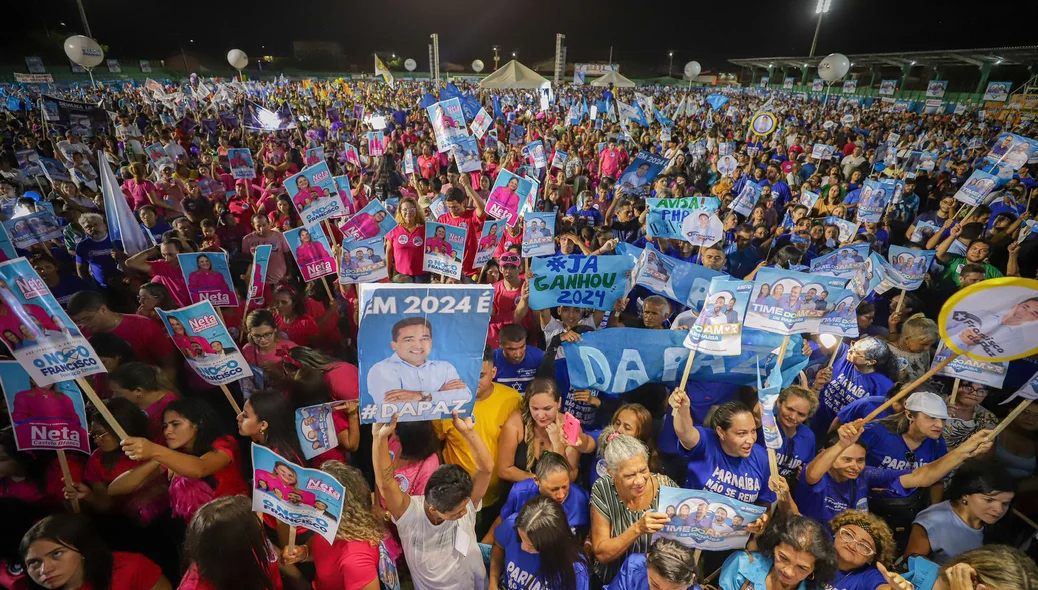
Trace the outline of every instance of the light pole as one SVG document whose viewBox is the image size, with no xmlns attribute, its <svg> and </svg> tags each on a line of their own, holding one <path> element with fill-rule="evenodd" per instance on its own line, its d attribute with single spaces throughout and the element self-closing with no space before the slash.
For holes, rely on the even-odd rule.
<svg viewBox="0 0 1038 590">
<path fill-rule="evenodd" d="M 83 4 L 82 0 L 77 0 L 77 3 L 80 16 L 84 29 L 86 36 L 92 38 L 92 36 L 86 14 Z"/>
<path fill-rule="evenodd" d="M 829 12 L 832 0 L 818 0 L 816 8 L 816 13 L 818 16 L 818 20 L 811 47 L 809 54 L 809 58 L 814 56 L 817 42 L 823 17 L 825 13 Z"/>
<path fill-rule="evenodd" d="M 669 58 L 668 77 L 672 76 L 672 71 L 674 52 L 670 50 L 669 54 Z"/>
<path fill-rule="evenodd" d="M 494 68 L 495 72 L 498 69 L 500 56 L 499 57 L 500 46 L 495 44 L 492 48 L 494 53 L 494 64 L 495 64 Z"/>
</svg>

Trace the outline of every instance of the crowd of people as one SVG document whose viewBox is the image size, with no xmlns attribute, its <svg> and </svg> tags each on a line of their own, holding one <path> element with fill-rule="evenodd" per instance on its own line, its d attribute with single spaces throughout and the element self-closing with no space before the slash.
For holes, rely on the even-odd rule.
<svg viewBox="0 0 1038 590">
<path fill-rule="evenodd" d="M 418 589 L 682 590 L 698 586 L 725 590 L 1038 589 L 1033 553 L 1038 408 L 1027 408 L 993 440 L 988 434 L 1009 411 L 998 404 L 1038 372 L 1036 357 L 1008 362 L 1002 389 L 935 376 L 868 424 L 859 420 L 929 369 L 940 340 L 937 322 L 942 304 L 964 287 L 999 276 L 1036 277 L 1038 235 L 1029 236 L 1038 186 L 1025 162 L 979 206 L 966 207 L 955 196 L 1002 133 L 1036 136 L 1029 117 L 972 106 L 952 114 L 895 109 L 892 102 L 734 89 L 639 88 L 656 106 L 643 126 L 624 117 L 616 102 L 639 103 L 631 89 L 556 86 L 545 109 L 539 91 L 487 90 L 456 82 L 494 116 L 491 131 L 480 136 L 481 171 L 460 173 L 448 150 L 440 151 L 422 97 L 438 90 L 432 83 L 324 80 L 168 84 L 160 96 L 149 87 L 49 88 L 48 95 L 103 105 L 115 123 L 88 135 L 43 119 L 31 87 L 0 129 L 0 202 L 5 220 L 48 209 L 61 224 L 61 236 L 15 250 L 31 264 L 104 362 L 107 372 L 90 381 L 128 436 L 121 439 L 100 413 L 89 411 L 90 456 L 69 453 L 67 477 L 53 452 L 17 450 L 10 425 L 0 433 L 1 589 L 378 589 L 409 585 Z M 809 366 L 780 396 L 774 410 L 782 436 L 778 474 L 769 467 L 755 388 L 692 378 L 683 389 L 651 382 L 617 396 L 571 386 L 562 346 L 594 331 L 687 329 L 700 310 L 637 286 L 611 309 L 530 308 L 530 259 L 522 253 L 523 219 L 510 217 L 490 260 L 478 267 L 475 258 L 495 180 L 504 171 L 538 180 L 534 211 L 557 212 L 553 249 L 572 256 L 613 256 L 626 243 L 743 279 L 766 267 L 793 270 L 851 243 L 885 256 L 891 246 L 936 250 L 936 260 L 918 290 L 869 294 L 855 309 L 860 336 L 833 350 L 812 333 L 802 339 Z M 324 233 L 340 262 L 344 237 L 335 223 L 305 226 L 283 180 L 306 168 L 305 156 L 316 147 L 335 177 L 348 177 L 349 216 L 379 200 L 398 225 L 384 237 L 387 282 L 491 284 L 494 300 L 488 333 L 465 336 L 487 343 L 471 417 L 362 425 L 358 415 L 358 285 L 304 280 L 284 234 L 295 228 Z M 158 314 L 193 302 L 177 254 L 226 252 L 240 306 L 221 308 L 226 327 L 259 378 L 230 386 L 241 413 L 193 372 Z M 334 542 L 251 511 L 252 444 L 329 474 L 347 489 Z M 700 552 L 676 540 L 655 536 L 672 517 L 659 499 L 661 488 L 708 489 L 764 508 L 745 549 Z M 647 198 L 719 198 L 724 237 L 710 246 L 649 236 Z M 468 229 L 460 280 L 423 270 L 427 221 Z M 102 169 L 110 166 L 129 207 L 155 246 L 130 256 L 114 236 Z M 295 409 L 335 400 L 336 448 L 306 460 L 297 431 Z M 837 220 L 855 221 L 865 181 L 887 177 L 905 182 L 878 222 L 860 223 L 845 237 Z M 279 130 L 246 129 L 238 118 L 245 100 L 293 112 L 293 126 Z M 29 150 L 65 165 L 70 182 L 29 174 L 16 154 Z M 668 162 L 650 182 L 618 180 L 641 151 Z M 261 244 L 273 247 L 259 296 L 248 292 L 254 253 Z M 232 148 L 251 148 L 256 178 L 234 179 L 228 154 Z M 764 137 L 747 132 L 750 118 L 765 107 L 778 117 L 778 129 Z M 728 208 L 749 181 L 761 186 L 759 199 L 745 216 Z M 522 146 L 540 140 L 549 163 L 565 152 L 564 166 L 537 168 Z M 384 155 L 370 155 L 366 135 L 383 117 Z M 937 155 L 932 166 L 905 166 L 914 151 Z M 579 437 L 563 434 L 568 415 L 580 421 Z M 165 158 L 150 158 L 144 147 L 158 143 Z M 5 344 L 15 351 L 21 336 L 4 333 Z M 730 154 L 738 163 L 731 172 L 718 164 Z M 801 204 L 806 192 L 821 195 L 811 206 Z M 815 143 L 836 148 L 815 158 Z M 593 117 L 580 106 L 606 104 Z M 356 221 L 374 229 L 382 218 Z"/>
</svg>

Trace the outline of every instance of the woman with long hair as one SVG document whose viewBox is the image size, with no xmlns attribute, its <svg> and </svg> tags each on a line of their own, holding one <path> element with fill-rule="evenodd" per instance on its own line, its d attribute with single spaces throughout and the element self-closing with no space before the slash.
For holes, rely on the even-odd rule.
<svg viewBox="0 0 1038 590">
<path fill-rule="evenodd" d="M 265 536 L 261 525 L 252 512 L 252 501 L 244 496 L 229 496 L 216 499 L 200 507 L 192 518 L 184 540 L 184 558 L 190 565 L 177 590 L 235 590 L 247 588 L 251 590 L 282 590 L 282 581 L 278 566 L 278 555 Z"/>
<path fill-rule="evenodd" d="M 294 409 L 289 401 L 280 393 L 272 390 L 262 390 L 254 393 L 242 406 L 242 412 L 237 416 L 238 434 L 248 438 L 253 442 L 267 447 L 279 455 L 299 465 L 304 461 L 296 428 Z"/>
<path fill-rule="evenodd" d="M 316 320 L 306 312 L 305 299 L 296 288 L 286 283 L 284 283 L 275 287 L 270 309 L 277 321 L 278 329 L 286 334 L 289 340 L 297 344 L 305 346 L 311 345 L 311 341 L 320 333 Z"/>
<path fill-rule="evenodd" d="M 150 426 L 146 437 L 158 444 L 164 444 L 163 427 L 163 414 L 168 405 L 179 398 L 165 373 L 156 366 L 140 362 L 131 362 L 123 365 L 110 374 L 110 386 L 114 396 L 130 401 L 147 417 Z"/>
<path fill-rule="evenodd" d="M 175 237 L 167 232 L 159 245 L 133 255 L 126 259 L 125 263 L 127 267 L 136 270 L 152 277 L 152 282 L 160 283 L 167 287 L 178 307 L 186 307 L 192 303 L 178 257 L 180 253 L 194 252 L 187 240 Z"/>
<path fill-rule="evenodd" d="M 138 293 L 138 298 L 139 306 L 136 312 L 137 314 L 151 319 L 161 324 L 161 320 L 156 310 L 172 311 L 179 307 L 174 300 L 169 290 L 164 284 L 153 282 L 141 286 Z"/>
<path fill-rule="evenodd" d="M 838 560 L 832 543 L 821 524 L 807 517 L 796 515 L 790 515 L 770 523 L 757 540 L 757 550 L 738 551 L 729 556 L 722 567 L 718 583 L 722 590 L 741 590 L 745 588 L 780 590 L 822 590 L 833 579 L 838 567 Z"/>
<path fill-rule="evenodd" d="M 643 590 L 650 589 L 671 590 L 686 590 L 696 584 L 698 573 L 694 550 L 677 541 L 665 538 L 658 538 L 652 543 L 647 553 L 634 553 L 627 558 L 609 587 L 610 590 Z"/>
<path fill-rule="evenodd" d="M 319 390 L 322 386 L 326 387 L 332 399 L 339 401 L 357 401 L 359 397 L 359 374 L 356 366 L 332 357 L 310 347 L 298 346 L 288 351 L 288 356 L 283 360 L 285 375 L 293 380 L 296 387 L 312 390 Z"/>
<path fill-rule="evenodd" d="M 425 217 L 415 198 L 408 197 L 401 199 L 395 216 L 398 226 L 385 235 L 387 267 L 394 282 L 410 283 L 408 282 L 424 283 L 429 281 L 429 274 L 423 270 L 425 230 Z"/>
<path fill-rule="evenodd" d="M 795 480 L 800 470 L 800 466 L 808 463 L 815 457 L 815 433 L 805 424 L 818 408 L 817 394 L 806 388 L 792 384 L 780 392 L 774 408 L 774 416 L 781 433 L 781 448 L 775 450 L 780 475 L 788 480 Z M 764 445 L 764 438 L 762 434 L 757 439 L 757 445 Z"/>
<path fill-rule="evenodd" d="M 165 590 L 171 590 L 171 585 L 154 562 L 139 554 L 110 551 L 105 543 L 94 534 L 88 522 L 82 516 L 69 514 L 57 514 L 47 517 L 36 524 L 22 537 L 20 550 L 30 582 L 27 587 L 33 590 Z"/>
<path fill-rule="evenodd" d="M 345 488 L 341 519 L 332 545 L 321 535 L 313 535 L 305 544 L 297 545 L 293 551 L 284 550 L 285 563 L 292 564 L 302 561 L 314 561 L 316 574 L 313 585 L 315 590 L 339 590 L 347 588 L 358 590 L 379 590 L 381 586 L 378 575 L 379 545 L 385 534 L 383 523 L 372 513 L 371 490 L 360 471 L 337 461 L 329 461 L 320 468 L 334 477 Z"/>
<path fill-rule="evenodd" d="M 268 217 L 272 226 L 278 231 L 283 232 L 298 227 L 302 225 L 291 199 L 288 195 L 282 194 L 277 197 L 275 210 L 268 213 Z"/>
<path fill-rule="evenodd" d="M 241 350 L 245 359 L 250 365 L 260 366 L 269 376 L 283 377 L 285 375 L 283 367 L 283 359 L 288 355 L 288 351 L 298 346 L 295 342 L 282 337 L 277 319 L 271 312 L 265 309 L 257 309 L 249 313 L 246 318 L 245 325 L 248 341 Z"/>
<path fill-rule="evenodd" d="M 551 498 L 538 495 L 527 502 L 519 512 L 508 517 L 496 529 L 490 564 L 489 589 L 494 590 L 500 587 L 514 587 L 510 582 L 500 583 L 505 572 L 510 580 L 519 576 L 528 578 L 526 585 L 537 584 L 546 590 L 586 590 L 589 586 L 588 569 L 580 541 L 572 531 L 562 507 Z"/>
<path fill-rule="evenodd" d="M 359 447 L 359 404 L 354 400 L 342 404 L 333 410 L 332 417 L 338 445 L 321 453 L 310 460 L 311 466 L 318 467 L 323 463 L 330 460 L 346 461 L 350 452 L 355 452 Z M 287 388 L 287 395 L 295 409 L 326 403 L 333 401 L 328 387 L 319 373 L 314 372 L 307 381 L 293 380 Z M 293 379 L 303 370 L 302 365 L 291 353 L 303 347 L 294 348 L 283 358 L 282 363 L 286 376 Z M 300 355 L 300 357 L 314 358 L 312 355 Z"/>
</svg>

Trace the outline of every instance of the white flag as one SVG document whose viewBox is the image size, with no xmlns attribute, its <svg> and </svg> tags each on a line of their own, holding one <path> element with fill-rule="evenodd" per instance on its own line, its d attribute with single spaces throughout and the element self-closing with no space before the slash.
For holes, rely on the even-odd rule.
<svg viewBox="0 0 1038 590">
<path fill-rule="evenodd" d="M 152 247 L 152 241 L 141 225 L 136 220 L 108 163 L 103 151 L 98 151 L 98 161 L 101 177 L 101 185 L 110 238 L 112 242 L 121 241 L 125 253 L 131 256 Z"/>
</svg>

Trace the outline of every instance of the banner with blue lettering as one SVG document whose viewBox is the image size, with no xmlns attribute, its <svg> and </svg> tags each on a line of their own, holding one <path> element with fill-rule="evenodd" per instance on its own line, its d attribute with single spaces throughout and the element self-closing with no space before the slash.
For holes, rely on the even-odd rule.
<svg viewBox="0 0 1038 590">
<path fill-rule="evenodd" d="M 341 518 L 345 491 L 344 486 L 330 474 L 320 470 L 307 468 L 295 464 L 262 445 L 252 443 L 253 480 L 255 487 L 252 496 L 252 511 L 268 514 L 292 527 L 302 527 L 315 532 L 330 544 L 334 542 Z"/>
<path fill-rule="evenodd" d="M 470 415 L 474 405 L 493 300 L 493 289 L 488 285 L 417 285 L 365 284 L 360 286 L 360 324 L 358 333 L 359 351 L 360 415 L 362 423 L 386 423 L 396 412 L 402 422 L 449 418 L 454 410 L 462 417 Z"/>
<path fill-rule="evenodd" d="M 812 259 L 810 263 L 810 273 L 836 277 L 850 277 L 862 267 L 869 255 L 870 246 L 866 242 L 842 247 L 823 256 Z"/>
<path fill-rule="evenodd" d="M 4 344 L 37 385 L 44 386 L 106 371 L 97 354 L 51 293 L 46 284 L 23 257 L 0 263 L 0 308 L 4 309 L 0 317 L 0 333 Z"/>
<path fill-rule="evenodd" d="M 582 334 L 579 342 L 561 344 L 566 356 L 571 386 L 578 389 L 592 389 L 611 395 L 619 395 L 646 383 L 662 383 L 673 387 L 679 382 L 690 351 L 682 345 L 686 335 L 683 330 L 655 330 L 632 328 L 608 328 Z M 719 356 L 697 351 L 690 378 L 696 381 L 713 381 L 752 386 L 756 384 L 756 364 L 759 356 L 762 370 L 772 370 L 784 337 L 754 329 L 743 328 L 742 353 L 737 356 Z M 802 338 L 795 334 L 791 338 L 783 364 L 783 375 L 790 380 L 783 385 L 787 387 L 798 374 L 790 370 L 807 359 L 802 353 Z"/>
<path fill-rule="evenodd" d="M 239 304 L 237 291 L 233 288 L 233 284 L 228 264 L 228 256 L 226 252 L 178 253 L 178 258 L 183 276 L 189 292 L 192 304 L 202 301 L 209 301 L 216 307 L 237 307 Z"/>
<path fill-rule="evenodd" d="M 340 253 L 338 280 L 339 284 L 347 284 L 375 282 L 388 278 L 388 272 L 385 247 L 385 242 L 381 237 L 353 242 L 344 242 Z M 406 241 L 409 236 L 402 234 L 399 239 Z"/>
<path fill-rule="evenodd" d="M 668 165 L 669 161 L 666 157 L 641 150 L 633 159 L 629 165 L 620 176 L 618 183 L 618 189 L 622 189 L 625 194 L 632 195 L 643 195 L 648 193 L 650 184 L 663 169 Z"/>
<path fill-rule="evenodd" d="M 524 222 L 522 248 L 522 256 L 528 258 L 542 256 L 550 256 L 556 253 L 554 238 L 556 219 L 556 212 L 527 212 L 524 217 Z"/>
<path fill-rule="evenodd" d="M 761 426 L 766 448 L 778 451 L 782 448 L 782 436 L 774 412 L 775 406 L 782 388 L 782 377 L 781 370 L 771 370 L 763 386 L 761 380 L 761 372 L 758 362 L 757 373 L 757 392 L 758 400 L 761 410 Z"/>
<path fill-rule="evenodd" d="M 702 309 L 694 324 L 689 330 L 683 344 L 686 348 L 720 356 L 732 356 L 741 354 L 742 331 L 745 314 L 753 287 L 753 282 L 731 279 L 727 277 L 716 277 L 711 280 L 709 293 L 706 298 Z"/>
<path fill-rule="evenodd" d="M 975 206 L 984 202 L 989 194 L 1000 184 L 1000 180 L 998 176 L 978 169 L 973 171 L 969 178 L 966 181 L 957 191 L 954 196 L 955 199 L 969 206 Z"/>
<path fill-rule="evenodd" d="M 6 402 L 16 447 L 19 451 L 42 450 L 72 450 L 90 454 L 90 439 L 82 394 L 74 381 L 60 381 L 47 386 L 35 385 L 19 362 L 13 361 L 0 361 L 0 381 Z"/>
<path fill-rule="evenodd" d="M 270 253 L 273 247 L 267 243 L 253 248 L 253 262 L 250 268 L 247 296 L 247 309 L 265 306 L 265 283 Z"/>
<path fill-rule="evenodd" d="M 467 229 L 463 227 L 458 227 L 430 221 L 425 224 L 425 239 L 423 263 L 423 270 L 460 280 L 462 273 L 462 265 L 466 240 Z"/>
<path fill-rule="evenodd" d="M 229 164 L 233 178 L 238 179 L 250 179 L 255 178 L 255 165 L 250 148 L 230 148 L 227 155 Z"/>
<path fill-rule="evenodd" d="M 857 211 L 857 221 L 861 223 L 878 223 L 882 217 L 884 210 L 894 194 L 895 179 L 885 179 L 883 180 L 867 180 L 861 188 Z"/>
<path fill-rule="evenodd" d="M 459 98 L 450 98 L 450 99 L 438 102 L 426 108 L 434 132 L 438 152 L 442 153 L 450 150 L 455 138 L 467 135 L 465 119 Z"/>
<path fill-rule="evenodd" d="M 686 239 L 682 229 L 684 218 L 696 210 L 704 210 L 711 213 L 716 212 L 720 207 L 720 200 L 716 197 L 702 196 L 698 197 L 670 198 L 652 198 L 646 199 L 647 207 L 646 225 L 648 237 L 682 240 Z"/>
<path fill-rule="evenodd" d="M 990 151 L 984 158 L 990 163 L 999 166 L 1004 165 L 1016 171 L 1038 157 L 1038 141 L 1010 133 L 1001 133 L 995 141 Z"/>
<path fill-rule="evenodd" d="M 836 311 L 833 301 L 838 302 L 850 293 L 845 289 L 847 279 L 823 276 L 819 277 L 805 273 L 772 268 L 762 268 L 756 275 L 750 306 L 746 314 L 746 326 L 784 335 L 809 332 L 818 333 L 824 316 L 828 313 Z M 845 309 L 841 309 L 840 313 L 846 313 Z"/>
<path fill-rule="evenodd" d="M 616 302 L 627 294 L 627 277 L 634 267 L 634 260 L 631 256 L 617 255 L 593 256 L 574 256 L 559 255 L 548 257 L 537 257 L 532 260 L 532 282 L 529 298 L 530 308 L 536 310 L 554 308 L 560 305 L 606 311 L 612 310 Z"/>
<path fill-rule="evenodd" d="M 959 355 L 954 360 L 938 371 L 937 375 L 948 377 L 995 388 L 1002 388 L 1008 372 L 1009 361 L 1000 362 L 975 360 L 963 355 Z M 953 352 L 940 341 L 931 366 L 937 366 Z"/>
<path fill-rule="evenodd" d="M 359 212 L 339 226 L 344 241 L 356 241 L 374 238 L 382 238 L 399 225 L 381 202 L 377 200 L 372 200 Z"/>
<path fill-rule="evenodd" d="M 659 510 L 672 519 L 658 532 L 653 535 L 653 540 L 659 538 L 672 539 L 692 548 L 709 551 L 719 551 L 745 548 L 750 536 L 746 526 L 755 522 L 766 512 L 766 508 L 742 502 L 732 498 L 703 490 L 692 490 L 664 486 L 659 489 Z"/>
<path fill-rule="evenodd" d="M 296 433 L 305 459 L 309 460 L 321 454 L 338 446 L 338 440 L 333 417 L 334 408 L 343 402 L 335 401 L 333 402 L 303 407 L 295 409 L 295 421 Z"/>
<path fill-rule="evenodd" d="M 42 209 L 26 215 L 23 214 L 3 222 L 3 226 L 7 231 L 10 239 L 16 248 L 26 249 L 33 245 L 47 242 L 53 240 L 61 240 L 63 235 L 62 230 L 55 216 L 52 212 Z M 45 204 L 41 203 L 41 207 Z"/>
<path fill-rule="evenodd" d="M 296 209 L 304 225 L 312 225 L 328 218 L 341 216 L 346 214 L 346 209 L 328 167 L 327 162 L 322 161 L 315 165 L 305 168 L 299 173 L 288 178 L 284 182 L 284 186 Z"/>
<path fill-rule="evenodd" d="M 463 173 L 478 172 L 482 169 L 481 154 L 477 138 L 473 136 L 466 135 L 454 138 L 451 150 L 454 159 L 457 165 L 459 172 Z"/>
<path fill-rule="evenodd" d="M 728 208 L 743 216 L 748 216 L 758 201 L 762 194 L 762 187 L 754 182 L 747 179 L 739 193 L 729 206 Z"/>
<path fill-rule="evenodd" d="M 473 264 L 473 268 L 482 268 L 492 257 L 506 230 L 506 221 L 502 219 L 498 220 L 487 219 L 484 223 L 481 235 L 477 245 L 477 250 Z"/>
<path fill-rule="evenodd" d="M 204 381 L 214 386 L 224 385 L 252 376 L 252 371 L 209 300 L 173 311 L 157 310 L 162 321 L 177 348 L 183 353 L 189 365 Z"/>
<path fill-rule="evenodd" d="M 296 261 L 304 280 L 308 282 L 335 273 L 335 263 L 327 237 L 320 226 L 294 228 L 284 232 L 284 236 Z"/>
<path fill-rule="evenodd" d="M 918 289 L 922 284 L 936 255 L 936 251 L 913 249 L 895 245 L 891 245 L 888 252 L 888 259 L 893 268 L 901 273 L 899 277 L 907 281 L 902 284 L 895 286 L 910 291 Z"/>
</svg>

